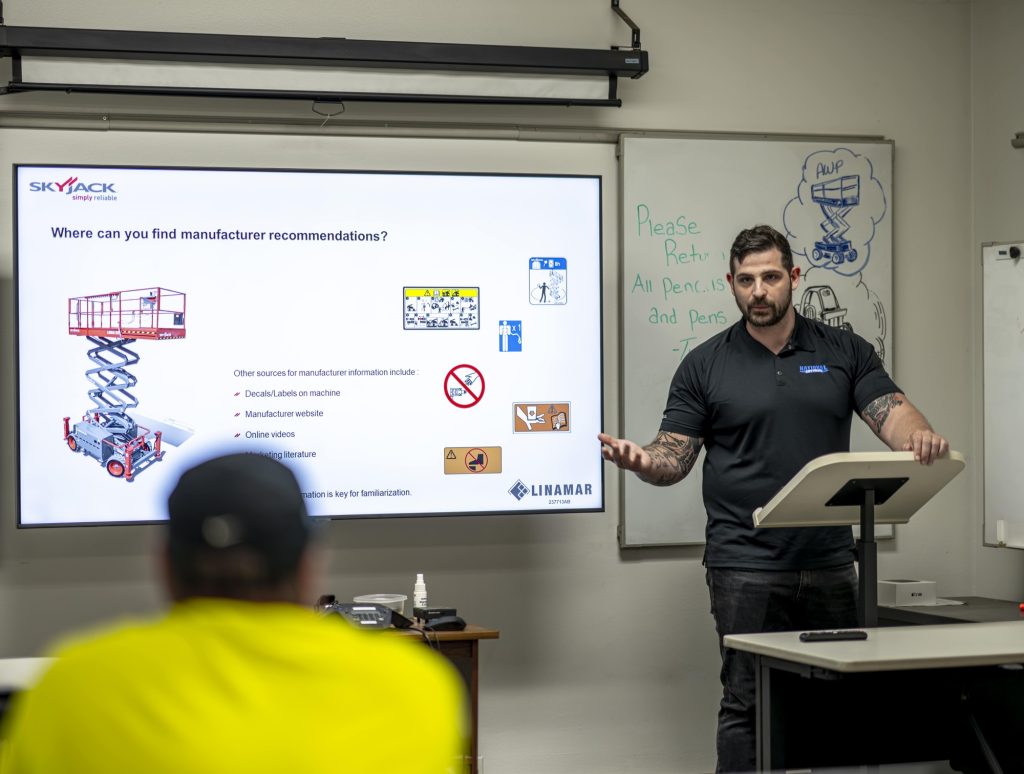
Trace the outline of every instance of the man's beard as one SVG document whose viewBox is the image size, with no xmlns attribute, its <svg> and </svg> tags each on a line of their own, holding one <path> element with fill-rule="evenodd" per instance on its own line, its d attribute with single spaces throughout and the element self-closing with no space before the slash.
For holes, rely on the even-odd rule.
<svg viewBox="0 0 1024 774">
<path fill-rule="evenodd" d="M 765 307 L 759 310 L 757 317 L 753 314 L 749 306 L 743 307 L 737 298 L 737 304 L 745 321 L 754 327 L 770 327 L 780 322 L 785 316 L 791 306 L 792 298 L 791 292 L 778 304 L 768 301 L 761 302 L 760 306 Z"/>
</svg>

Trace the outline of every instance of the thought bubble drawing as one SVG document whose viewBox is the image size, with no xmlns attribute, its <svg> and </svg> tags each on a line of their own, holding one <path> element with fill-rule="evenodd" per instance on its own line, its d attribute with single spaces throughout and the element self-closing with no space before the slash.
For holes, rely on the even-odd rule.
<svg viewBox="0 0 1024 774">
<path fill-rule="evenodd" d="M 783 219 L 794 255 L 802 255 L 812 267 L 823 268 L 850 278 L 864 271 L 869 261 L 877 224 L 883 219 L 887 211 L 886 197 L 881 183 L 873 174 L 873 167 L 869 159 L 846 148 L 815 151 L 805 159 L 796 196 L 786 204 Z"/>
</svg>

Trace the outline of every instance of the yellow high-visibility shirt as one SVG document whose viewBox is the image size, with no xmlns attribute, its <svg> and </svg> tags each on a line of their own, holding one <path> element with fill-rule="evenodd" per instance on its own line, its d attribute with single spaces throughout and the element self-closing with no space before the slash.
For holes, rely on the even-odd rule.
<svg viewBox="0 0 1024 774">
<path fill-rule="evenodd" d="M 68 644 L 54 652 L 55 661 L 32 689 L 16 697 L 5 723 L 0 759 L 2 774 L 143 772 L 147 774 L 213 772 L 427 774 L 463 772 L 467 725 L 465 687 L 451 664 L 416 640 L 359 630 L 334 615 L 324 619 L 297 605 L 195 598 L 178 604 L 158 620 L 130 623 Z"/>
</svg>

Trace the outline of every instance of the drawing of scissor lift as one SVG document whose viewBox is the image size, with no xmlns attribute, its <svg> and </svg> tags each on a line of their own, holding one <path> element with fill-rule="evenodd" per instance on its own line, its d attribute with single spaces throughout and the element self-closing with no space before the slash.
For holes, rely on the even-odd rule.
<svg viewBox="0 0 1024 774">
<path fill-rule="evenodd" d="M 130 482 L 140 472 L 162 458 L 160 430 L 153 432 L 137 423 L 127 412 L 137 407 L 139 402 L 131 391 L 138 381 L 128 369 L 141 359 L 129 346 L 138 340 L 180 339 L 185 337 L 185 294 L 164 288 L 153 287 L 68 298 L 68 331 L 70 335 L 86 337 L 94 346 L 87 355 L 95 365 L 85 372 L 93 387 L 87 392 L 95 407 L 88 410 L 72 428 L 69 416 L 63 419 L 64 439 L 69 449 L 96 459 L 110 475 Z"/>
<path fill-rule="evenodd" d="M 859 205 L 859 175 L 848 175 L 832 180 L 811 185 L 811 199 L 820 206 L 825 219 L 820 225 L 825 234 L 822 240 L 815 242 L 813 257 L 816 262 L 841 264 L 855 261 L 859 253 L 844 236 L 851 226 L 844 220 L 853 207 Z"/>
</svg>

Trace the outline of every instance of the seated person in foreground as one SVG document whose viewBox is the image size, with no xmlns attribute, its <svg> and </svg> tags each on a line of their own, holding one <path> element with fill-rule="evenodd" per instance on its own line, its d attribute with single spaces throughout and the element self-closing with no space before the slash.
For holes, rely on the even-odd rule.
<svg viewBox="0 0 1024 774">
<path fill-rule="evenodd" d="M 314 772 L 440 774 L 463 770 L 466 747 L 465 690 L 452 665 L 417 641 L 358 630 L 337 617 L 321 618 L 303 603 L 314 598 L 309 524 L 300 487 L 288 467 L 261 455 L 240 454 L 212 459 L 184 473 L 168 500 L 168 539 L 161 567 L 172 605 L 167 613 L 153 620 L 130 622 L 67 643 L 54 653 L 55 661 L 33 689 L 17 696 L 4 724 L 0 762 L 2 774 L 38 772 L 185 772 L 263 772 L 304 774 Z"/>
</svg>

